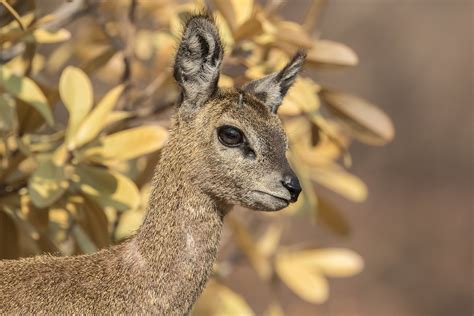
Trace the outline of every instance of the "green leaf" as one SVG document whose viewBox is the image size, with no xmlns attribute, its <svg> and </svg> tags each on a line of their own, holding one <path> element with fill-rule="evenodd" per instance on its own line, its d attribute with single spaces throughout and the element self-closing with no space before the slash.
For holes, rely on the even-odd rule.
<svg viewBox="0 0 474 316">
<path fill-rule="evenodd" d="M 40 157 L 37 168 L 28 181 L 28 191 L 35 206 L 42 208 L 49 206 L 59 199 L 65 191 L 68 185 L 65 173 L 63 167 L 56 166 L 51 159 L 50 155 Z"/>
<path fill-rule="evenodd" d="M 124 88 L 124 85 L 119 85 L 107 93 L 92 111 L 84 120 L 77 132 L 70 140 L 68 146 L 69 150 L 79 147 L 84 144 L 94 139 L 102 130 L 106 126 L 107 122 L 107 118 L 110 114 L 114 107 Z"/>
<path fill-rule="evenodd" d="M 82 165 L 78 165 L 75 170 L 78 177 L 75 181 L 80 190 L 89 197 L 103 207 L 113 207 L 119 210 L 123 211 L 137 208 L 140 203 L 140 194 L 134 182 L 121 174 L 108 169 Z"/>
<path fill-rule="evenodd" d="M 87 149 L 84 153 L 84 157 L 92 157 L 97 156 L 99 161 L 110 160 L 130 160 L 155 151 L 161 148 L 167 140 L 168 133 L 165 129 L 159 126 L 147 126 L 143 127 L 139 127 L 126 130 L 109 135 L 101 139 L 101 146 Z"/>
<path fill-rule="evenodd" d="M 75 67 L 69 66 L 62 73 L 59 84 L 59 92 L 62 100 L 69 113 L 69 119 L 66 138 L 69 139 L 74 136 L 82 122 L 92 107 L 93 101 L 93 94 L 91 82 L 85 73 L 80 69 Z"/>
<path fill-rule="evenodd" d="M 94 243 L 99 249 L 106 247 L 110 245 L 110 237 L 108 231 L 108 220 L 106 215 L 103 209 L 98 206 L 97 204 L 86 198 L 85 198 L 81 208 L 79 208 L 78 222 Z"/>
<path fill-rule="evenodd" d="M 2 87 L 9 93 L 28 104 L 34 107 L 43 117 L 51 127 L 54 123 L 53 115 L 47 100 L 44 94 L 35 82 L 29 78 L 16 75 L 9 69 L 7 67 L 0 65 L 0 87 Z"/>
<path fill-rule="evenodd" d="M 98 250 L 95 244 L 94 243 L 83 229 L 78 225 L 74 225 L 72 229 L 72 232 L 76 240 L 77 244 L 83 253 L 88 254 L 96 252 Z"/>
</svg>

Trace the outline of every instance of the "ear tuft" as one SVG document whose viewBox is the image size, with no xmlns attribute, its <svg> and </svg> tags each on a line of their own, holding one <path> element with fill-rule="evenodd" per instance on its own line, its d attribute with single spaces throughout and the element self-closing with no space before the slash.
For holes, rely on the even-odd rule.
<svg viewBox="0 0 474 316">
<path fill-rule="evenodd" d="M 182 103 L 187 103 L 194 107 L 199 106 L 216 92 L 220 69 L 224 53 L 220 37 L 214 21 L 211 15 L 204 13 L 193 16 L 186 22 L 180 44 L 177 51 L 174 68 L 174 77 L 181 88 L 182 92 Z"/>
<path fill-rule="evenodd" d="M 302 50 L 298 50 L 292 58 L 288 63 L 278 74 L 276 79 L 280 84 L 280 90 L 283 98 L 286 94 L 289 89 L 294 82 L 296 78 L 304 63 L 306 57 L 306 53 Z"/>
<path fill-rule="evenodd" d="M 304 51 L 300 50 L 296 52 L 296 53 L 282 70 L 276 73 L 274 73 L 260 79 L 255 80 L 248 83 L 242 89 L 252 94 L 264 103 L 269 106 L 272 112 L 276 113 L 283 100 L 284 97 L 294 82 L 305 61 L 306 55 Z"/>
</svg>

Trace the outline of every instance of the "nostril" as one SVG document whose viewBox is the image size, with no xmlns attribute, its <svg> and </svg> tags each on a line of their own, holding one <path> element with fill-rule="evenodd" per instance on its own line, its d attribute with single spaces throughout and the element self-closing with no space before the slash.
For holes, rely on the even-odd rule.
<svg viewBox="0 0 474 316">
<path fill-rule="evenodd" d="M 285 176 L 282 182 L 283 186 L 290 192 L 291 198 L 291 202 L 296 202 L 301 191 L 302 190 L 298 179 L 296 176 Z"/>
</svg>

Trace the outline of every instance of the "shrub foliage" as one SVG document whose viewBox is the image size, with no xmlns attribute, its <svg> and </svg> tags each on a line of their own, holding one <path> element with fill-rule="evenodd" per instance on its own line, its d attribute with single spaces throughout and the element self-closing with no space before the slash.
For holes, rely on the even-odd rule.
<svg viewBox="0 0 474 316">
<path fill-rule="evenodd" d="M 142 221 L 150 189 L 150 179 L 167 138 L 167 129 L 178 90 L 172 79 L 171 67 L 183 20 L 205 6 L 214 13 L 226 47 L 221 86 L 237 86 L 281 68 L 298 48 L 304 48 L 308 53 L 306 68 L 317 70 L 355 66 L 358 61 L 356 54 L 346 45 L 315 36 L 313 31 L 323 1 L 312 1 L 303 24 L 287 20 L 280 16 L 282 1 L 270 0 L 261 5 L 252 0 L 230 1 L 215 0 L 207 2 L 127 0 L 111 1 L 79 0 L 46 5 L 39 1 L 0 1 L 0 258 L 14 258 L 47 252 L 60 255 L 89 253 L 118 242 L 134 233 Z M 342 215 L 322 193 L 315 190 L 315 182 L 355 202 L 363 202 L 368 194 L 365 184 L 346 169 L 352 164 L 348 148 L 353 140 L 373 145 L 383 145 L 393 139 L 394 131 L 390 119 L 378 108 L 360 98 L 316 82 L 303 74 L 291 89 L 279 111 L 290 141 L 290 160 L 302 183 L 303 194 L 298 203 L 277 214 L 250 214 L 246 212 L 233 212 L 229 217 L 220 257 L 213 278 L 193 311 L 198 315 L 254 315 L 242 296 L 230 289 L 226 279 L 238 265 L 250 264 L 258 277 L 255 282 L 273 287 L 282 282 L 304 301 L 322 304 L 328 297 L 328 277 L 346 277 L 357 273 L 364 267 L 361 257 L 349 249 L 317 247 L 281 244 L 281 237 L 292 228 L 292 217 L 306 217 L 312 225 L 326 225 L 334 234 L 347 235 L 350 227 Z M 283 315 L 275 293 L 269 304 L 265 315 Z"/>
</svg>

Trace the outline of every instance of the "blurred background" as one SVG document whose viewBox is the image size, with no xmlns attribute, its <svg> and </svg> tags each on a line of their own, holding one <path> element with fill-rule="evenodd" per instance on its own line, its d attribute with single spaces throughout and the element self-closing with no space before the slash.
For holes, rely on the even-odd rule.
<svg viewBox="0 0 474 316">
<path fill-rule="evenodd" d="M 316 247 L 351 249 L 350 278 L 329 278 L 330 296 L 317 305 L 306 302 L 282 282 L 257 282 L 255 264 L 240 240 L 234 241 L 249 260 L 239 260 L 226 273 L 226 265 L 241 255 L 232 254 L 233 246 L 224 246 L 220 255 L 222 263 L 217 279 L 242 297 L 257 315 L 282 316 L 280 308 L 269 312 L 268 303 L 277 296 L 285 315 L 376 316 L 473 315 L 473 236 L 472 232 L 473 190 L 473 26 L 474 2 L 470 0 L 334 0 L 325 1 L 291 0 L 277 14 L 291 21 L 303 22 L 312 3 L 322 2 L 313 36 L 345 44 L 357 52 L 358 66 L 326 69 L 319 59 L 302 73 L 324 87 L 333 87 L 364 98 L 380 107 L 392 120 L 395 127 L 395 138 L 385 146 L 370 147 L 357 142 L 351 143 L 352 165 L 348 171 L 363 180 L 369 189 L 368 199 L 361 203 L 352 203 L 317 183 L 315 191 L 330 200 L 350 225 L 350 234 L 335 234 L 324 225 L 310 223 L 312 215 L 281 217 L 290 227 L 282 236 L 281 245 L 294 245 L 305 241 Z M 38 241 L 39 247 L 16 252 L 8 227 L 22 227 L 17 218 L 0 217 L 1 255 L 7 258 L 59 251 L 64 254 L 92 252 L 122 239 L 140 224 L 146 202 L 148 178 L 135 174 L 150 173 L 159 156 L 156 152 L 162 145 L 176 93 L 170 72 L 158 77 L 154 71 L 170 68 L 163 60 L 171 61 L 174 43 L 167 29 L 173 29 L 174 8 L 165 6 L 187 1 L 156 1 L 156 7 L 150 0 L 138 1 L 138 16 L 152 17 L 163 30 L 129 34 L 123 23 L 140 24 L 132 19 L 122 19 L 130 1 L 103 2 L 96 8 L 81 14 L 78 21 L 66 26 L 67 32 L 35 39 L 42 44 L 65 42 L 63 50 L 56 46 L 40 45 L 38 51 L 45 56 L 46 70 L 11 62 L 15 47 L 23 47 L 15 33 L 9 29 L 4 32 L 12 38 L 2 40 L 1 61 L 23 74 L 30 76 L 39 84 L 51 104 L 62 104 L 59 99 L 64 97 L 56 87 L 62 70 L 69 64 L 76 64 L 92 79 L 94 94 L 102 95 L 118 83 L 136 80 L 136 88 L 152 83 L 152 93 L 127 92 L 125 97 L 131 106 L 119 102 L 118 108 L 134 115 L 95 138 L 121 130 L 137 129 L 146 124 L 155 125 L 150 134 L 156 143 L 143 145 L 136 154 L 122 158 L 128 163 L 91 160 L 112 175 L 122 173 L 134 181 L 126 182 L 136 190 L 134 206 L 105 204 L 102 196 L 89 196 L 81 190 L 81 183 L 71 183 L 67 191 L 39 206 L 29 200 L 33 186 L 26 190 L 23 177 L 17 195 L 9 199 L 8 183 L 0 186 L 0 206 L 11 205 L 21 213 L 26 202 L 28 214 L 49 209 L 50 217 L 40 225 L 53 242 Z M 80 223 L 91 240 L 84 241 L 77 237 L 64 248 L 54 243 L 66 237 L 57 233 L 68 229 L 70 222 L 52 216 L 53 210 L 61 214 L 72 204 L 79 214 L 94 206 L 89 222 Z M 263 216 L 246 210 L 239 210 L 233 234 L 238 236 L 241 223 L 247 225 L 252 234 L 261 236 L 262 229 L 255 228 Z M 59 134 L 46 147 L 51 158 L 65 140 L 61 131 L 43 128 L 43 121 L 38 133 Z M 246 76 L 234 77 L 235 69 L 229 70 L 226 80 L 232 85 L 253 76 L 249 69 L 259 74 L 262 58 L 257 64 L 248 66 Z M 64 1 L 38 2 L 39 16 L 55 11 Z M 65 125 L 69 109 L 56 106 L 54 117 Z M 267 43 L 236 48 L 236 57 L 242 51 L 258 53 Z M 242 33 L 232 30 L 232 37 L 246 39 L 255 35 L 252 30 Z M 11 1 L 22 14 L 29 10 L 27 2 Z M 136 47 L 117 44 L 117 39 L 126 41 L 136 36 Z M 91 167 L 91 161 L 71 162 L 72 168 Z M 225 13 L 225 1 L 208 1 Z M 143 113 L 135 113 L 133 106 L 147 101 Z M 24 60 L 32 58 L 31 43 L 26 45 Z M 97 215 L 102 213 L 102 224 L 89 228 Z M 15 95 L 19 113 L 25 109 L 20 96 Z M 86 148 L 100 148 L 101 143 L 94 139 Z M 365 268 L 359 273 L 361 265 L 355 252 L 363 258 Z M 341 136 L 343 147 L 350 144 L 345 136 Z M 357 63 L 347 54 L 348 66 Z M 303 37 L 290 42 L 295 48 Z M 170 22 L 163 15 L 169 9 Z M 31 178 L 32 167 L 24 173 Z M 46 77 L 49 87 L 40 84 Z M 281 1 L 256 1 L 261 4 Z M 28 130 L 29 126 L 23 122 L 21 128 Z M 364 200 L 363 194 L 353 199 Z M 147 45 L 148 38 L 156 41 Z M 226 292 L 219 287 L 217 293 Z M 392 140 L 390 135 L 383 142 Z"/>
<path fill-rule="evenodd" d="M 335 199 L 348 218 L 353 228 L 348 239 L 332 238 L 322 229 L 293 232 L 322 242 L 354 249 L 364 257 L 366 266 L 361 274 L 353 278 L 331 281 L 331 296 L 328 302 L 316 308 L 288 298 L 289 310 L 296 315 L 471 315 L 473 311 L 473 178 L 473 71 L 473 0 L 402 0 L 398 1 L 384 0 L 329 0 L 322 13 L 319 27 L 324 37 L 346 43 L 356 51 L 360 59 L 358 66 L 339 73 L 321 71 L 312 73 L 319 81 L 342 87 L 377 104 L 393 119 L 396 130 L 395 140 L 385 147 L 371 148 L 355 143 L 352 149 L 354 164 L 351 170 L 366 181 L 370 191 L 368 200 L 361 204 L 350 204 L 334 195 Z M 308 2 L 299 0 L 288 6 L 284 13 L 293 19 L 301 19 L 302 13 L 298 8 Z"/>
</svg>

